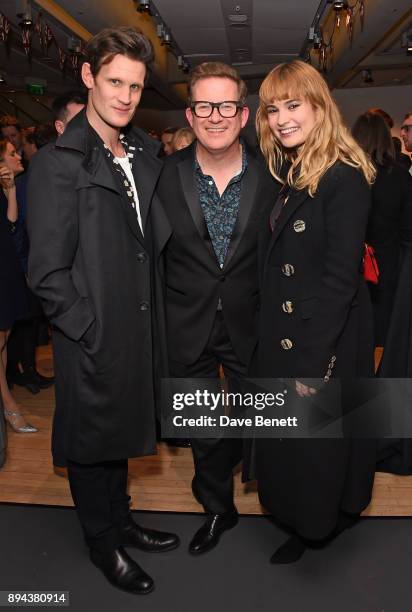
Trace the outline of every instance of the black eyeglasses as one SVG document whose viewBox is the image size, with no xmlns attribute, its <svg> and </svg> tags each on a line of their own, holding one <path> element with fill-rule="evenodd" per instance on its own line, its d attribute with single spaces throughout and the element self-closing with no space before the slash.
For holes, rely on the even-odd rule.
<svg viewBox="0 0 412 612">
<path fill-rule="evenodd" d="M 190 106 L 195 115 L 200 118 L 207 118 L 211 116 L 216 107 L 221 117 L 226 118 L 231 118 L 235 117 L 239 109 L 243 108 L 244 106 L 241 102 L 235 101 L 225 101 L 217 103 L 210 102 L 206 101 L 195 101 L 197 102 L 192 102 Z"/>
<path fill-rule="evenodd" d="M 410 129 L 412 129 L 412 124 L 405 124 L 401 126 L 400 131 L 404 131 L 409 132 Z"/>
</svg>

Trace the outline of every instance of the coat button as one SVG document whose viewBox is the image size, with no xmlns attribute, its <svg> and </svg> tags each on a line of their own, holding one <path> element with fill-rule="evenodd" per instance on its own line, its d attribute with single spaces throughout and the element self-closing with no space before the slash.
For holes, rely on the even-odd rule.
<svg viewBox="0 0 412 612">
<path fill-rule="evenodd" d="M 293 302 L 288 300 L 282 303 L 282 310 L 286 313 L 290 314 L 292 313 L 294 309 Z"/>
<path fill-rule="evenodd" d="M 293 228 L 295 232 L 300 233 L 305 231 L 306 227 L 305 221 L 301 220 L 296 220 L 293 225 Z"/>
<path fill-rule="evenodd" d="M 281 340 L 281 346 L 284 350 L 288 350 L 292 348 L 293 347 L 293 343 L 290 339 L 286 338 Z"/>
<path fill-rule="evenodd" d="M 226 279 L 225 275 L 221 275 L 220 277 L 219 275 L 219 280 L 222 282 L 224 282 Z"/>
<path fill-rule="evenodd" d="M 137 261 L 140 263 L 145 263 L 147 259 L 147 255 L 143 252 L 139 252 L 137 255 Z"/>
<path fill-rule="evenodd" d="M 145 311 L 149 310 L 149 302 L 145 301 L 141 301 L 139 307 L 140 311 Z"/>
<path fill-rule="evenodd" d="M 294 266 L 291 264 L 286 263 L 286 264 L 283 265 L 281 269 L 283 274 L 288 277 L 292 276 L 295 272 Z"/>
</svg>

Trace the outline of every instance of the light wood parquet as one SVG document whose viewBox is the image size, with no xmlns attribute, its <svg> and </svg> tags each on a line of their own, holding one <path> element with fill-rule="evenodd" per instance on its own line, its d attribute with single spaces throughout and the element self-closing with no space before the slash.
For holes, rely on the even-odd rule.
<svg viewBox="0 0 412 612">
<path fill-rule="evenodd" d="M 9 430 L 7 460 L 0 472 L 0 502 L 68 506 L 72 504 L 67 478 L 63 475 L 56 474 L 53 468 L 50 452 L 50 435 L 52 414 L 54 405 L 54 388 L 44 390 L 35 396 L 16 386 L 15 395 L 22 406 L 27 419 L 40 429 L 37 434 L 17 434 Z M 191 449 L 174 449 L 160 442 L 157 455 L 130 460 L 130 470 L 129 492 L 132 497 L 132 508 L 143 510 L 186 512 L 201 512 L 202 508 L 193 498 L 190 485 L 193 472 Z M 376 476 L 372 503 L 364 513 L 368 516 L 412 516 L 412 478 L 379 473 Z M 259 514 L 263 511 L 258 501 L 255 486 L 241 484 L 239 472 L 235 480 L 236 504 L 241 514 Z M 49 347 L 39 350 L 39 370 L 46 375 L 53 373 Z"/>
</svg>

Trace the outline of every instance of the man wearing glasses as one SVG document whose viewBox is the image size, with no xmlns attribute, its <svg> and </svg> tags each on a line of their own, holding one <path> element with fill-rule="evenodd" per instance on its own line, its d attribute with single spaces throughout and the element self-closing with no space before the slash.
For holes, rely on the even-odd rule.
<svg viewBox="0 0 412 612">
<path fill-rule="evenodd" d="M 258 152 L 251 149 L 240 139 L 240 132 L 248 120 L 249 111 L 245 104 L 247 92 L 245 84 L 234 69 L 220 62 L 208 62 L 195 67 L 189 81 L 189 100 L 186 117 L 196 136 L 193 144 L 166 159 L 158 187 L 158 194 L 173 229 L 165 254 L 166 309 L 170 376 L 178 378 L 218 378 L 221 366 L 227 377 L 245 376 L 255 343 L 254 322 L 258 304 L 257 243 L 258 229 L 268 216 L 275 200 L 276 188 Z M 222 533 L 238 524 L 238 517 L 233 498 L 233 469 L 240 460 L 242 448 L 240 439 L 191 439 L 195 468 L 195 474 L 192 485 L 194 495 L 205 508 L 206 520 L 190 542 L 189 550 L 194 556 L 208 551 L 217 544 Z"/>
<path fill-rule="evenodd" d="M 412 112 L 409 112 L 405 117 L 401 126 L 400 130 L 400 134 L 404 144 L 404 146 L 407 152 L 410 153 L 412 152 Z M 409 171 L 412 175 L 412 164 Z"/>
</svg>

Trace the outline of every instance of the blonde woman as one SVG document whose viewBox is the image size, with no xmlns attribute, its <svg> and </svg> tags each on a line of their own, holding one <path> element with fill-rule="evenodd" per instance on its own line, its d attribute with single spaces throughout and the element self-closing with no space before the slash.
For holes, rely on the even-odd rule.
<svg viewBox="0 0 412 612">
<path fill-rule="evenodd" d="M 172 146 L 173 152 L 183 149 L 190 145 L 195 139 L 195 135 L 193 131 L 190 127 L 185 127 L 177 130 L 173 136 L 172 142 Z"/>
<path fill-rule="evenodd" d="M 372 316 L 368 293 L 362 274 L 363 245 L 370 204 L 369 185 L 374 181 L 374 168 L 346 128 L 324 80 L 314 68 L 300 60 L 275 67 L 265 79 L 260 89 L 260 103 L 257 115 L 257 128 L 260 145 L 271 174 L 284 185 L 268 219 L 263 220 L 261 234 L 261 300 L 259 342 L 256 357 L 257 374 L 261 377 L 310 378 L 318 379 L 363 377 L 373 375 L 373 338 L 370 326 Z M 256 441 L 256 470 L 260 500 L 279 522 L 292 530 L 292 536 L 272 556 L 271 563 L 290 563 L 298 560 L 309 545 L 322 543 L 353 523 L 370 501 L 375 461 L 374 443 L 368 440 L 290 439 L 261 439 Z M 301 397 L 310 397 L 317 389 L 297 381 L 296 390 Z"/>
<path fill-rule="evenodd" d="M 4 410 L 5 417 L 11 428 L 18 433 L 34 433 L 38 430 L 26 421 L 8 386 L 6 377 L 7 357 L 7 342 L 12 326 L 16 320 L 25 318 L 28 314 L 26 286 L 24 276 L 19 263 L 12 237 L 17 219 L 18 213 L 15 178 L 23 169 L 21 158 L 17 153 L 13 144 L 7 139 L 0 139 L 0 146 L 0 394 Z"/>
</svg>

